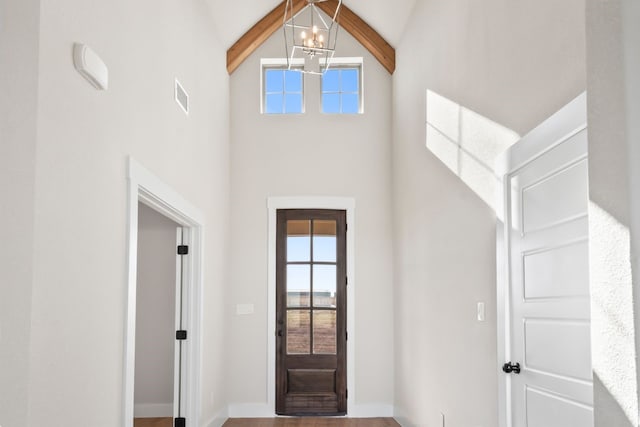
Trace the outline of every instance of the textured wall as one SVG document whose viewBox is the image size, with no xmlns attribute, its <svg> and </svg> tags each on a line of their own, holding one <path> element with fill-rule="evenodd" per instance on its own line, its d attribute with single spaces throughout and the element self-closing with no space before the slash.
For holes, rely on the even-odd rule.
<svg viewBox="0 0 640 427">
<path fill-rule="evenodd" d="M 0 0 L 0 180 L 0 221 L 3 225 L 0 231 L 0 293 L 0 425 L 7 427 L 18 427 L 27 425 L 28 369 L 33 263 L 33 241 L 34 195 L 38 80 L 39 0 Z"/>
<path fill-rule="evenodd" d="M 427 89 L 495 126 L 523 135 L 578 95 L 585 89 L 584 0 L 563 1 L 495 0 L 479 2 L 464 0 L 445 1 L 433 0 L 417 3 L 402 40 L 397 48 L 398 62 L 394 80 L 393 113 L 394 133 L 393 152 L 395 264 L 395 407 L 403 426 L 441 426 L 440 414 L 444 412 L 447 426 L 493 427 L 497 425 L 497 382 L 495 292 L 496 274 L 495 213 L 485 202 L 424 147 L 428 132 L 425 120 L 432 112 L 427 109 L 426 95 Z M 479 323 L 474 319 L 477 301 L 487 302 L 487 322 Z M 470 132 L 467 144 L 501 142 Z"/>
<path fill-rule="evenodd" d="M 637 167 L 640 157 L 638 142 L 640 135 L 637 118 L 640 107 L 640 68 L 637 52 L 639 36 L 637 27 L 640 11 L 637 2 L 622 0 L 587 0 L 587 45 L 590 200 L 590 262 L 592 317 L 592 352 L 594 377 L 595 419 L 597 427 L 625 427 L 638 425 L 638 318 L 638 258 L 640 202 L 640 182 Z"/>
</svg>

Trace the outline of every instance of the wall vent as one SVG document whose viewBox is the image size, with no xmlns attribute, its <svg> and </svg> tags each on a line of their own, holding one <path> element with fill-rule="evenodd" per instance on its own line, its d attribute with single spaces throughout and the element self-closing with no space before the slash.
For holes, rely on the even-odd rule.
<svg viewBox="0 0 640 427">
<path fill-rule="evenodd" d="M 189 111 L 189 97 L 187 93 L 177 79 L 175 79 L 175 99 L 178 104 L 184 112 L 188 115 Z"/>
</svg>

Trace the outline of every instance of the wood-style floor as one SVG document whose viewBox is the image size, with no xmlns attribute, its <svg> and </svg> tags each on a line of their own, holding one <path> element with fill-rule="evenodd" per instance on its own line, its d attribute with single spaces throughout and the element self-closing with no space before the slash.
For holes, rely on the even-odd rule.
<svg viewBox="0 0 640 427">
<path fill-rule="evenodd" d="M 299 418 L 245 418 L 229 419 L 222 427 L 401 427 L 393 418 L 367 418 L 363 419 L 349 418 L 326 418 L 303 417 Z"/>
<path fill-rule="evenodd" d="M 242 418 L 230 419 L 226 421 L 223 427 L 400 427 L 396 421 L 390 418 L 367 418 L 363 419 L 349 418 L 341 418 L 303 417 L 298 418 L 292 417 L 288 418 Z M 172 427 L 173 418 L 136 418 L 134 421 L 134 427 Z"/>
<path fill-rule="evenodd" d="M 134 427 L 173 427 L 173 418 L 134 418 Z"/>
</svg>

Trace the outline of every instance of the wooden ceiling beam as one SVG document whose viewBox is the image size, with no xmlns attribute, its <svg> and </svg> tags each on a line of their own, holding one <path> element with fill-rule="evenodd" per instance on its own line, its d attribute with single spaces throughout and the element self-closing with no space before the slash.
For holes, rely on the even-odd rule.
<svg viewBox="0 0 640 427">
<path fill-rule="evenodd" d="M 393 74 L 395 70 L 395 49 L 376 31 L 350 9 L 346 5 L 342 4 L 338 18 L 338 22 L 342 28 L 348 32 L 373 55 L 390 74 Z M 338 2 L 337 0 L 329 0 L 325 2 L 315 3 L 321 10 L 330 16 L 334 15 Z"/>
<path fill-rule="evenodd" d="M 230 75 L 262 44 L 283 25 L 283 18 L 286 2 L 283 1 L 250 29 L 227 51 L 227 70 Z M 354 12 L 343 4 L 340 13 L 338 20 L 341 27 L 348 32 L 376 58 L 391 75 L 395 70 L 395 49 L 380 35 Z M 338 0 L 329 0 L 315 4 L 329 16 L 333 16 L 338 3 Z M 307 0 L 293 0 L 293 13 L 296 14 L 306 6 Z"/>
</svg>

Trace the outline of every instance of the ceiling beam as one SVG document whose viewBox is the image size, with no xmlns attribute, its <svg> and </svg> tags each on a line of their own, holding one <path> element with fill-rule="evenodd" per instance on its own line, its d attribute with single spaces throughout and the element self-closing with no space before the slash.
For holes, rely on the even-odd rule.
<svg viewBox="0 0 640 427">
<path fill-rule="evenodd" d="M 373 55 L 390 74 L 393 74 L 395 70 L 395 49 L 378 33 L 354 12 L 342 3 L 338 20 L 341 27 L 348 32 Z M 338 2 L 337 0 L 327 0 L 329 1 L 316 3 L 321 10 L 330 16 L 334 15 Z"/>
<path fill-rule="evenodd" d="M 283 25 L 283 18 L 286 2 L 285 0 L 265 16 L 240 38 L 227 52 L 227 70 L 230 75 L 261 45 Z M 341 27 L 348 32 L 376 58 L 391 75 L 395 70 L 395 49 L 371 27 L 355 13 L 343 4 L 340 13 L 338 20 Z M 319 8 L 329 16 L 333 16 L 338 2 L 337 0 L 327 0 L 329 1 L 315 3 Z M 297 13 L 307 5 L 307 0 L 293 0 L 293 14 Z"/>
</svg>

